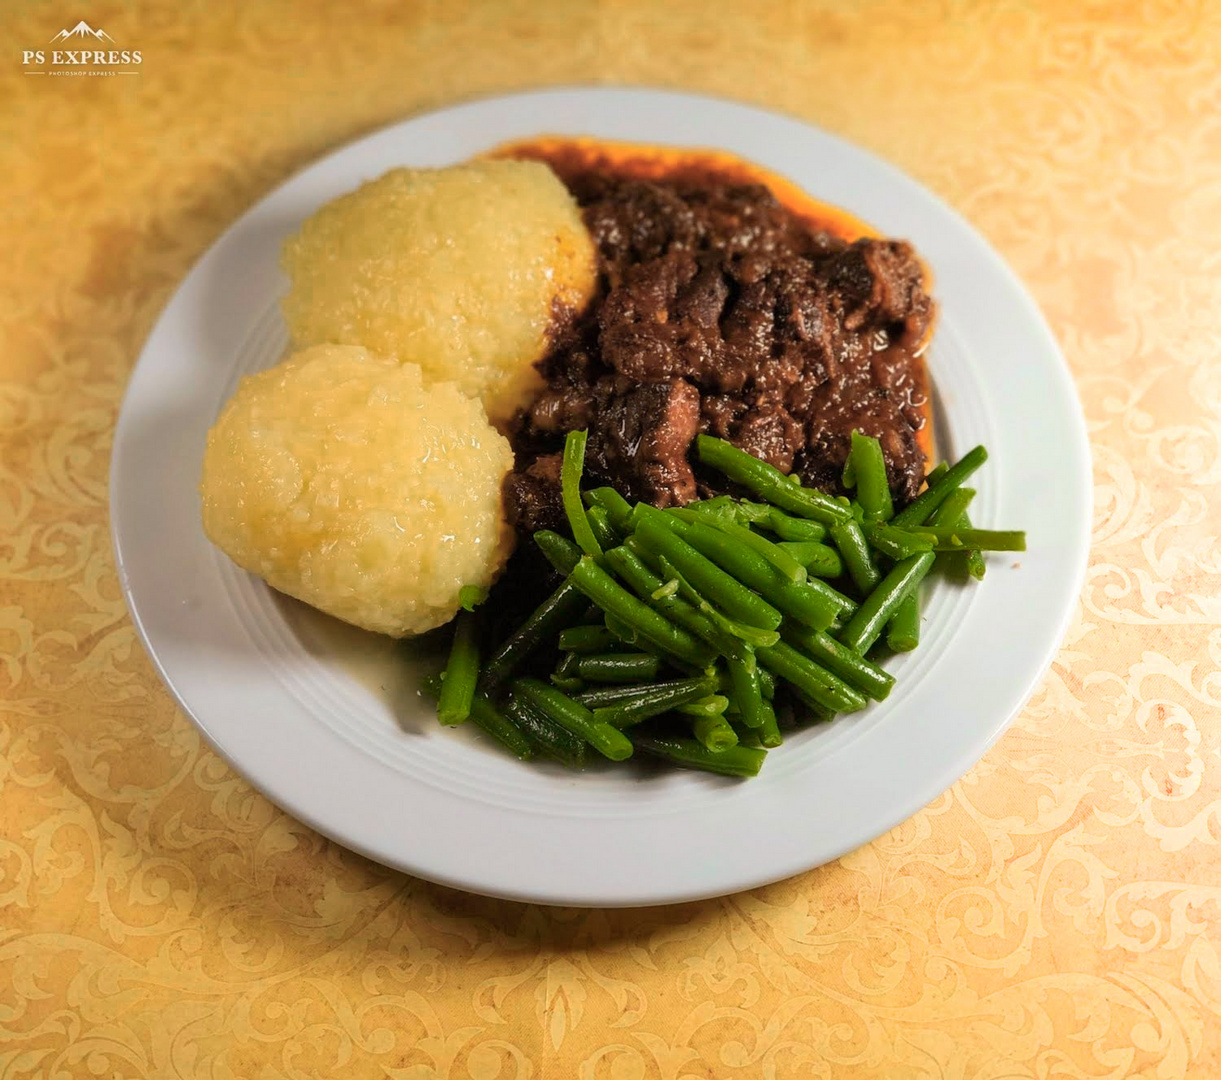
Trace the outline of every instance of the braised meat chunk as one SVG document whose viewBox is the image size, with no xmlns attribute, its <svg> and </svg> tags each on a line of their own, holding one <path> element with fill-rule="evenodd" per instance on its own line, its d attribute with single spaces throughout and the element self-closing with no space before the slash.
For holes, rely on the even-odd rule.
<svg viewBox="0 0 1221 1080">
<path fill-rule="evenodd" d="M 917 435 L 926 420 L 927 391 L 920 351 L 934 314 L 921 265 L 906 242 L 866 238 L 851 243 L 812 228 L 778 202 L 765 186 L 735 183 L 643 180 L 600 173 L 563 175 L 579 202 L 600 256 L 600 282 L 594 302 L 540 365 L 549 385 L 516 419 L 512 433 L 519 467 L 507 490 L 511 516 L 521 529 L 559 516 L 557 452 L 567 431 L 589 428 L 588 472 L 630 496 L 662 507 L 688 503 L 717 481 L 692 471 L 692 442 L 699 432 L 716 434 L 814 487 L 837 491 L 853 428 L 880 438 L 895 499 L 901 505 L 914 498 L 924 477 L 925 455 Z"/>
</svg>

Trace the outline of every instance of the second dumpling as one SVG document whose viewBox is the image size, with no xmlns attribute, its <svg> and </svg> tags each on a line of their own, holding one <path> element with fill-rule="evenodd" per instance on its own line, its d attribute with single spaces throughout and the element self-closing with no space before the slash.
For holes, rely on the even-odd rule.
<svg viewBox="0 0 1221 1080">
<path fill-rule="evenodd" d="M 326 343 L 358 345 L 420 365 L 427 378 L 453 381 L 483 403 L 492 421 L 503 421 L 528 401 L 539 382 L 533 365 L 543 355 L 556 328 L 588 302 L 595 286 L 596 262 L 593 245 L 574 200 L 550 169 L 540 163 L 492 160 L 441 169 L 395 169 L 322 207 L 284 247 L 283 263 L 292 283 L 283 305 L 290 332 L 298 346 Z"/>
</svg>

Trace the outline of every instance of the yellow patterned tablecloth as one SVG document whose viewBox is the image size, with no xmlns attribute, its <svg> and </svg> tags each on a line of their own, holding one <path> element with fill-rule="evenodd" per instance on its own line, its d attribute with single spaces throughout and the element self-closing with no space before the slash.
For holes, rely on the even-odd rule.
<svg viewBox="0 0 1221 1080">
<path fill-rule="evenodd" d="M 118 1077 L 667 1080 L 713 1077 L 1175 1078 L 1221 1076 L 1221 675 L 1221 7 L 1180 3 L 689 2 L 342 3 L 10 3 L 0 13 L 0 1020 L 0 1078 Z M 790 881 L 721 900 L 638 912 L 551 910 L 466 896 L 391 872 L 325 841 L 269 805 L 210 752 L 158 683 L 122 605 L 107 534 L 107 451 L 125 380 L 152 322 L 194 260 L 231 220 L 299 166 L 372 127 L 472 94 L 588 79 L 681 86 L 788 110 L 876 150 L 939 192 L 984 231 L 1032 288 L 1062 342 L 1085 406 L 1095 459 L 1095 545 L 1078 617 L 1050 674 L 1010 733 L 959 784 L 894 832 L 841 861 Z M 28 76 L 21 59 L 82 18 L 143 58 L 138 77 Z"/>
</svg>

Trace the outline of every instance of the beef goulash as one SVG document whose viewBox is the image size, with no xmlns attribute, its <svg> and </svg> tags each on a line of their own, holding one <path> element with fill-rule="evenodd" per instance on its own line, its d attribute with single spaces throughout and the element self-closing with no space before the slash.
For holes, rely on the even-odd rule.
<svg viewBox="0 0 1221 1080">
<path fill-rule="evenodd" d="M 598 251 L 599 278 L 593 301 L 557 338 L 539 366 L 547 384 L 531 406 L 516 414 L 510 433 L 517 460 L 506 486 L 508 516 L 521 532 L 562 526 L 558 455 L 567 431 L 589 429 L 587 472 L 630 497 L 660 507 L 679 506 L 719 490 L 717 477 L 694 466 L 693 440 L 700 433 L 719 436 L 816 488 L 837 493 L 853 429 L 880 440 L 894 498 L 900 507 L 913 499 L 923 483 L 931 439 L 929 392 L 922 356 L 935 315 L 923 266 L 908 243 L 865 235 L 867 228 L 841 212 L 811 201 L 783 181 L 726 155 L 560 139 L 543 139 L 504 148 L 499 154 L 547 161 L 575 196 Z"/>
</svg>

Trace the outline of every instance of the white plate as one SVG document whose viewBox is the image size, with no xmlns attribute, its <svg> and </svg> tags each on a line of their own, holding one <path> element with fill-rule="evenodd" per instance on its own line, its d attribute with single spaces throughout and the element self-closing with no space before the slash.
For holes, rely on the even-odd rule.
<svg viewBox="0 0 1221 1080">
<path fill-rule="evenodd" d="M 346 147 L 295 176 L 234 224 L 191 272 L 157 323 L 131 379 L 116 434 L 111 477 L 112 528 L 121 579 L 137 629 L 168 687 L 216 749 L 268 797 L 328 836 L 381 862 L 463 889 L 522 900 L 581 905 L 650 905 L 718 895 L 780 879 L 840 856 L 895 826 L 951 785 L 996 739 L 1033 690 L 1053 658 L 1083 580 L 1090 516 L 1089 458 L 1084 426 L 1069 374 L 1043 319 L 1013 274 L 966 223 L 926 190 L 869 154 L 804 124 L 741 105 L 676 93 L 619 89 L 567 89 L 519 94 L 457 106 L 401 123 Z M 949 456 L 982 441 L 992 455 L 978 479 L 977 524 L 1027 528 L 1031 550 L 1017 558 L 993 557 L 986 580 L 971 587 L 934 586 L 928 599 L 921 648 L 889 665 L 899 682 L 889 701 L 789 738 L 755 779 L 743 782 L 629 765 L 575 775 L 558 767 L 522 765 L 463 730 L 443 730 L 414 690 L 412 665 L 385 640 L 348 629 L 270 591 L 214 550 L 201 532 L 197 488 L 205 433 L 241 376 L 275 362 L 286 341 L 276 302 L 285 285 L 277 264 L 280 243 L 317 206 L 396 165 L 448 165 L 504 141 L 544 132 L 727 149 L 789 177 L 817 197 L 846 208 L 890 235 L 911 239 L 933 269 L 941 316 L 929 358 L 943 451 Z"/>
</svg>

